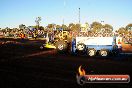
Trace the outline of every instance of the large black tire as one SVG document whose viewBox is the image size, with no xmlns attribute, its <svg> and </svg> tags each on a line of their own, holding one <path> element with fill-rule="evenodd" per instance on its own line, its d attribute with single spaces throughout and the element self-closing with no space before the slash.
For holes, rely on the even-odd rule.
<svg viewBox="0 0 132 88">
<path fill-rule="evenodd" d="M 77 48 L 76 46 L 77 50 L 76 51 L 78 56 L 80 56 L 85 55 L 86 51 L 86 45 L 82 43 L 77 44 Z"/>
<path fill-rule="evenodd" d="M 86 45 L 84 43 L 81 43 L 77 44 L 77 50 L 80 51 L 84 51 L 86 49 Z"/>
<path fill-rule="evenodd" d="M 109 53 L 107 49 L 101 49 L 99 53 L 101 57 L 102 56 L 104 57 L 108 56 Z"/>
<path fill-rule="evenodd" d="M 119 54 L 119 50 L 117 45 L 114 45 L 113 48 L 112 52 L 111 52 L 113 56 L 118 56 Z"/>
<path fill-rule="evenodd" d="M 68 46 L 67 42 L 63 41 L 57 41 L 55 44 L 57 51 L 62 52 L 67 51 L 68 47 Z"/>
<path fill-rule="evenodd" d="M 93 48 L 89 48 L 87 51 L 87 55 L 90 56 L 95 56 L 96 54 L 96 50 Z"/>
</svg>

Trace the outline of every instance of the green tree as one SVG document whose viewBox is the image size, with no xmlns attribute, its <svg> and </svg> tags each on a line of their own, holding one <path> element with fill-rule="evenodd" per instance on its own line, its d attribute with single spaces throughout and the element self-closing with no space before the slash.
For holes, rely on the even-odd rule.
<svg viewBox="0 0 132 88">
<path fill-rule="evenodd" d="M 5 28 L 6 32 L 11 32 L 13 30 L 8 27 L 7 27 Z"/>
<path fill-rule="evenodd" d="M 23 24 L 20 24 L 19 27 L 19 28 L 23 30 L 27 27 Z"/>
<path fill-rule="evenodd" d="M 87 30 L 89 27 L 89 26 L 88 22 L 85 23 Z"/>
<path fill-rule="evenodd" d="M 40 25 L 39 30 L 44 30 L 44 28 L 45 27 L 41 26 Z"/>
<path fill-rule="evenodd" d="M 75 31 L 79 32 L 81 27 L 80 24 L 76 24 L 75 27 L 76 28 Z"/>
<path fill-rule="evenodd" d="M 132 30 L 132 23 L 131 23 L 126 26 L 126 30 Z"/>
<path fill-rule="evenodd" d="M 48 24 L 47 29 L 48 27 L 48 31 L 53 31 L 54 27 L 55 29 L 55 24 Z"/>
<path fill-rule="evenodd" d="M 96 32 L 100 32 L 102 28 L 102 24 L 98 22 L 93 22 L 91 25 L 92 31 L 98 33 Z"/>
<path fill-rule="evenodd" d="M 70 23 L 68 27 L 71 31 L 78 32 L 80 31 L 80 24 L 76 24 Z"/>
<path fill-rule="evenodd" d="M 62 27 L 60 25 L 56 25 L 56 30 L 58 30 Z"/>
<path fill-rule="evenodd" d="M 4 29 L 0 30 L 4 33 L 6 32 L 6 29 Z"/>
<path fill-rule="evenodd" d="M 67 30 L 69 28 L 65 25 L 63 23 L 61 27 L 63 30 Z"/>
<path fill-rule="evenodd" d="M 124 34 L 122 33 L 126 34 L 127 32 L 126 28 L 122 27 L 120 28 L 119 28 L 117 32 L 120 34 Z"/>
<path fill-rule="evenodd" d="M 75 24 L 71 23 L 70 23 L 68 27 L 68 29 L 73 31 L 74 29 Z"/>
<path fill-rule="evenodd" d="M 107 24 L 106 24 L 102 27 L 104 28 L 104 32 L 108 33 L 112 33 L 113 29 L 113 28 L 111 25 Z"/>
<path fill-rule="evenodd" d="M 42 17 L 36 17 L 36 21 L 35 19 L 37 29 L 39 29 L 41 18 Z"/>
</svg>

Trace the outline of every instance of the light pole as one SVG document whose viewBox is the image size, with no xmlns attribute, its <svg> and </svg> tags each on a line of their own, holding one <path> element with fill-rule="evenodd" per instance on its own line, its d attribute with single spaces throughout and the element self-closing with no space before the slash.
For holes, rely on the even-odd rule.
<svg viewBox="0 0 132 88">
<path fill-rule="evenodd" d="M 79 10 L 79 14 L 78 12 L 79 16 L 78 14 L 79 18 L 78 16 L 79 22 L 79 28 L 80 32 L 81 30 L 80 18 L 80 7 Z"/>
<path fill-rule="evenodd" d="M 79 9 L 79 25 L 80 23 L 80 7 Z"/>
<path fill-rule="evenodd" d="M 65 22 L 64 14 L 63 14 L 62 25 L 64 25 L 64 22 Z M 65 11 L 65 7 L 66 7 L 66 1 L 64 0 L 63 6 L 64 5 L 64 11 Z M 63 31 L 64 29 L 62 28 L 62 36 L 63 36 Z M 65 12 L 64 13 L 65 13 Z"/>
</svg>

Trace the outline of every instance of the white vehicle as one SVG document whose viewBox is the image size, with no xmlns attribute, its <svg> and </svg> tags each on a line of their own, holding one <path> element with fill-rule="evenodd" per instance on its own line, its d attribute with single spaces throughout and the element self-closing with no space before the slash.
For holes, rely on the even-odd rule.
<svg viewBox="0 0 132 88">
<path fill-rule="evenodd" d="M 84 52 L 88 55 L 91 56 L 95 56 L 97 53 L 98 51 L 100 55 L 103 56 L 108 56 L 109 53 L 118 54 L 122 47 L 121 48 L 121 44 L 122 38 L 116 37 L 118 38 L 114 37 L 76 37 L 72 42 L 72 52 L 76 53 L 79 52 Z"/>
</svg>

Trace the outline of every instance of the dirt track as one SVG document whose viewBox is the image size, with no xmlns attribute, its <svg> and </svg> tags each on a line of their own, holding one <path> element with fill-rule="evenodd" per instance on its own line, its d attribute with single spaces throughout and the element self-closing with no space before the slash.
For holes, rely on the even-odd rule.
<svg viewBox="0 0 132 88">
<path fill-rule="evenodd" d="M 54 50 L 50 50 L 46 49 L 42 51 L 38 49 L 40 48 L 38 47 L 43 43 L 40 41 L 27 41 L 24 43 L 17 41 L 21 44 L 5 44 L 0 46 L 0 50 L 1 55 L 0 56 L 0 85 L 1 83 L 0 88 L 51 88 L 78 88 L 82 87 L 89 88 L 130 88 L 132 87 L 132 83 L 126 84 L 89 84 L 82 86 L 78 85 L 76 81 L 76 75 L 78 72 L 78 68 L 81 64 L 84 69 L 85 69 L 87 74 L 129 74 L 132 78 L 132 69 L 131 71 L 132 63 L 132 55 L 122 54 L 121 56 L 115 57 L 105 57 L 105 58 L 97 56 L 96 57 L 78 56 L 72 56 L 68 54 L 59 54 Z"/>
</svg>

